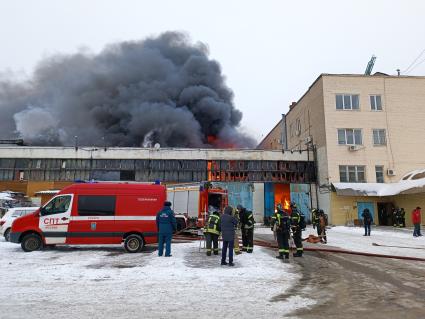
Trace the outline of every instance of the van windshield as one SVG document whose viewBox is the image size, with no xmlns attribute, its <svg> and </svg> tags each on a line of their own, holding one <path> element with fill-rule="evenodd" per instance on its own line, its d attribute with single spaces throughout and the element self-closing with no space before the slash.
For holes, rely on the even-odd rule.
<svg viewBox="0 0 425 319">
<path fill-rule="evenodd" d="M 69 195 L 63 195 L 65 196 L 60 196 L 56 197 L 49 202 L 43 209 L 43 214 L 46 215 L 54 214 L 63 213 L 67 211 L 70 205 L 71 201 L 71 196 Z"/>
</svg>

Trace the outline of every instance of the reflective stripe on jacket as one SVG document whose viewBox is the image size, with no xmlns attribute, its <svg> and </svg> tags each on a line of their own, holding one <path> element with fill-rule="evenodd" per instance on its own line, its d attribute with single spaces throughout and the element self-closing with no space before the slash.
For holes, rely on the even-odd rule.
<svg viewBox="0 0 425 319">
<path fill-rule="evenodd" d="M 206 232 L 209 233 L 219 235 L 220 233 L 221 228 L 220 225 L 220 217 L 214 214 L 209 217 L 206 227 Z"/>
<path fill-rule="evenodd" d="M 272 229 L 276 224 L 276 230 L 280 232 L 289 232 L 291 221 L 290 223 L 290 218 L 288 214 L 286 212 L 280 211 L 276 211 L 272 217 Z"/>
<path fill-rule="evenodd" d="M 246 211 L 247 216 L 245 222 L 245 224 L 244 228 L 246 229 L 250 229 L 254 228 L 255 221 L 253 217 L 253 213 L 249 211 Z"/>
<path fill-rule="evenodd" d="M 294 226 L 298 226 L 300 222 L 301 218 L 300 214 L 297 210 L 293 210 L 291 216 L 291 224 Z"/>
</svg>

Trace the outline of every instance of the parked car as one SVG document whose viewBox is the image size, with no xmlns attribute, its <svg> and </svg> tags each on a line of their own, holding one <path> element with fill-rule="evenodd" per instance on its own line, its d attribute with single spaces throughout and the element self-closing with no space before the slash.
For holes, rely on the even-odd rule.
<svg viewBox="0 0 425 319">
<path fill-rule="evenodd" d="M 42 207 L 33 213 L 14 221 L 10 235 L 10 242 L 19 243 L 24 251 L 32 251 L 41 249 L 45 245 L 50 245 L 119 244 L 124 243 L 124 247 L 127 252 L 134 253 L 141 251 L 145 244 L 157 243 L 157 235 L 156 214 L 163 206 L 166 196 L 166 188 L 162 185 L 116 183 L 85 183 L 72 185 L 63 189 L 47 203 Z"/>
<path fill-rule="evenodd" d="M 10 208 L 0 220 L 0 235 L 4 236 L 5 240 L 8 241 L 10 240 L 10 233 L 13 221 L 17 218 L 27 215 L 39 209 L 39 207 L 13 207 L 15 208 Z"/>
</svg>

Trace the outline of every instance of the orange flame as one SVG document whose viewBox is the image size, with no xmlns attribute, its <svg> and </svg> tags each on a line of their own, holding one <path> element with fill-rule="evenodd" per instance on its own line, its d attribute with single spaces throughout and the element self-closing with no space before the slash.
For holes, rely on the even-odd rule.
<svg viewBox="0 0 425 319">
<path fill-rule="evenodd" d="M 235 144 L 228 142 L 222 140 L 213 135 L 208 135 L 207 138 L 207 143 L 211 145 L 215 148 L 226 148 L 224 149 L 232 148 L 236 148 L 237 146 Z"/>
<path fill-rule="evenodd" d="M 284 205 L 283 206 L 285 210 L 288 210 L 290 206 L 290 202 L 286 199 L 284 201 Z"/>
</svg>

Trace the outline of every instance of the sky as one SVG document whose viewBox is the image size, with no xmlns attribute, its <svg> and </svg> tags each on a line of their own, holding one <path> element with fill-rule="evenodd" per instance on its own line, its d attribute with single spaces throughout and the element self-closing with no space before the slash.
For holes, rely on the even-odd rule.
<svg viewBox="0 0 425 319">
<path fill-rule="evenodd" d="M 377 58 L 373 72 L 378 71 L 395 75 L 400 68 L 402 74 L 425 75 L 425 1 L 362 0 L 352 1 L 279 1 L 267 0 L 261 1 L 217 0 L 213 1 L 185 0 L 174 1 L 108 0 L 42 0 L 38 1 L 0 0 L 0 77 L 21 79 L 30 76 L 38 62 L 43 58 L 58 53 L 74 53 L 80 50 L 96 53 L 101 51 L 105 45 L 119 41 L 138 40 L 172 30 L 187 32 L 194 42 L 200 41 L 208 46 L 211 58 L 219 61 L 228 86 L 233 90 L 235 106 L 244 113 L 241 129 L 250 133 L 259 141 L 270 131 L 293 101 L 297 101 L 321 73 L 349 73 L 362 74 L 373 53 Z M 419 57 L 409 73 L 403 72 Z"/>
</svg>

